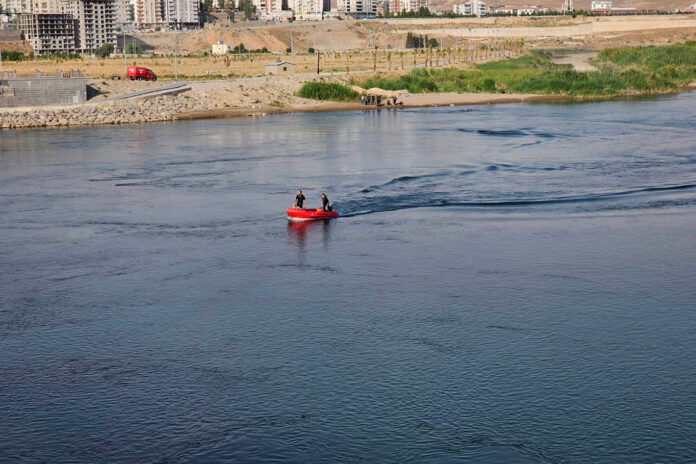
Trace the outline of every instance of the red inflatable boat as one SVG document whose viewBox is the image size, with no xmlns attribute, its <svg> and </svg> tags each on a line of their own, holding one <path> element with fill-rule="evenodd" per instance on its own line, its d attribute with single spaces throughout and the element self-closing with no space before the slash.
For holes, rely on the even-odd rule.
<svg viewBox="0 0 696 464">
<path fill-rule="evenodd" d="M 327 219 L 339 217 L 339 213 L 336 211 L 325 212 L 321 208 L 309 209 L 291 208 L 286 209 L 288 220 L 295 221 L 307 221 L 314 220 Z"/>
</svg>

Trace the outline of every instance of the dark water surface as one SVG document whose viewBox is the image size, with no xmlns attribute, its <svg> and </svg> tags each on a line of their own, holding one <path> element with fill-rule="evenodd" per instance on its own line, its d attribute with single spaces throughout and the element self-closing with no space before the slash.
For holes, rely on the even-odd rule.
<svg viewBox="0 0 696 464">
<path fill-rule="evenodd" d="M 654 100 L 571 105 L 506 105 L 388 112 L 284 115 L 249 121 L 221 120 L 156 125 L 0 132 L 0 462 L 291 462 L 696 463 L 696 98 L 695 93 Z M 347 217 L 330 222 L 289 226 L 283 215 L 299 186 L 314 206 L 325 191 Z"/>
</svg>

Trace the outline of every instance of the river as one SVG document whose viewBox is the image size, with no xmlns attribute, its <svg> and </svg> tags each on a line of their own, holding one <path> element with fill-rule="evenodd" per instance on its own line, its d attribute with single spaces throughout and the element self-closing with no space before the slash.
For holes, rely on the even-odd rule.
<svg viewBox="0 0 696 464">
<path fill-rule="evenodd" d="M 0 141 L 0 462 L 261 462 L 684 463 L 696 460 L 696 131 L 696 92 L 652 99 L 576 104 L 493 105 L 388 111 L 293 114 L 246 120 L 214 120 L 144 125 L 3 131 Z M 313 207 L 324 191 L 344 217 L 328 222 L 289 225 L 283 213 L 301 187 Z"/>
</svg>

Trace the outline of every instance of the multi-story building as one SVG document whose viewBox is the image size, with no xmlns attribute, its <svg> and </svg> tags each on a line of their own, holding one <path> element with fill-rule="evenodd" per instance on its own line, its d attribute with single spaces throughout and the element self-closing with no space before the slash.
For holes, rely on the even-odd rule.
<svg viewBox="0 0 696 464">
<path fill-rule="evenodd" d="M 425 8 L 429 7 L 429 0 L 392 0 L 390 5 L 392 13 L 406 12 L 417 11 L 421 8 L 425 7 Z"/>
<path fill-rule="evenodd" d="M 76 50 L 76 22 L 71 14 L 59 13 L 22 13 L 17 16 L 19 29 L 30 44 L 35 53 L 70 51 Z"/>
<path fill-rule="evenodd" d="M 453 8 L 453 13 L 469 16 L 476 16 L 480 17 L 485 15 L 488 11 L 485 2 L 480 0 L 471 0 L 461 4 L 455 4 Z"/>
<path fill-rule="evenodd" d="M 69 0 L 32 0 L 32 13 L 37 14 L 56 14 L 69 13 Z"/>
<path fill-rule="evenodd" d="M 77 32 L 76 49 L 82 51 L 88 51 L 93 50 L 107 43 L 116 44 L 116 33 L 115 29 L 116 19 L 116 4 L 115 0 L 70 0 L 69 8 L 71 13 L 77 24 Z"/>
<path fill-rule="evenodd" d="M 135 0 L 134 15 L 134 23 L 136 27 L 140 29 L 158 27 L 165 25 L 164 10 L 164 6 L 162 0 Z"/>
<path fill-rule="evenodd" d="M 377 6 L 377 0 L 337 0 L 337 10 L 349 15 L 360 16 L 376 16 Z"/>
<path fill-rule="evenodd" d="M 165 22 L 172 26 L 193 25 L 199 23 L 199 16 L 198 12 L 199 8 L 199 4 L 198 0 L 164 0 L 164 15 Z"/>
<path fill-rule="evenodd" d="M 121 27 L 129 27 L 133 26 L 135 19 L 135 5 L 133 0 L 117 0 L 116 7 L 117 7 L 116 20 L 117 25 Z"/>
<path fill-rule="evenodd" d="M 23 13 L 32 13 L 32 0 L 0 0 L 0 5 L 2 5 L 2 9 L 4 12 L 16 14 Z"/>
<path fill-rule="evenodd" d="M 611 10 L 613 6 L 613 4 L 612 0 L 601 0 L 597 1 L 592 1 L 591 4 L 591 10 Z"/>
<path fill-rule="evenodd" d="M 254 0 L 254 4 L 256 8 L 257 13 L 261 16 L 266 17 L 273 17 L 279 14 L 288 7 L 287 1 L 283 0 Z"/>
<path fill-rule="evenodd" d="M 323 12 L 324 0 L 291 0 L 289 5 L 296 19 L 305 20 L 321 20 L 323 16 Z"/>
<path fill-rule="evenodd" d="M 115 0 L 34 0 L 31 6 L 34 12 L 22 15 L 20 28 L 36 53 L 56 51 L 91 51 L 107 43 L 115 44 L 116 4 Z"/>
</svg>

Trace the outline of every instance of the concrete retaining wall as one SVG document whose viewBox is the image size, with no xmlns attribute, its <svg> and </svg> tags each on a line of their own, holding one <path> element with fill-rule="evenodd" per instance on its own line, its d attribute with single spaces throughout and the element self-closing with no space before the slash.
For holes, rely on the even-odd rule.
<svg viewBox="0 0 696 464">
<path fill-rule="evenodd" d="M 0 107 L 19 107 L 78 104 L 83 103 L 87 100 L 86 87 L 86 80 L 82 78 L 21 78 L 0 80 Z"/>
<path fill-rule="evenodd" d="M 14 30 L 0 29 L 0 41 L 20 41 L 21 39 L 21 34 L 18 30 Z"/>
</svg>

